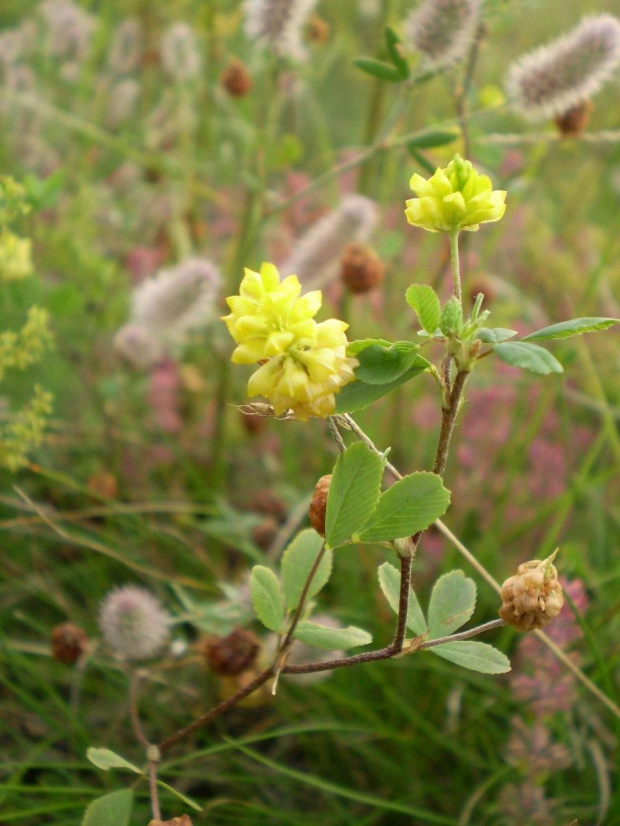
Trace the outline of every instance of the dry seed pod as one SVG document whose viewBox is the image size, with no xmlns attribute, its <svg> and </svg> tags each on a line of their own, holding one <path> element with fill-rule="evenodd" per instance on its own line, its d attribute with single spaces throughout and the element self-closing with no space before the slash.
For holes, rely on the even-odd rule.
<svg viewBox="0 0 620 826">
<path fill-rule="evenodd" d="M 236 58 L 232 58 L 228 65 L 220 77 L 220 83 L 231 96 L 240 98 L 246 96 L 251 90 L 253 83 L 251 74 L 245 64 Z"/>
<path fill-rule="evenodd" d="M 311 525 L 321 536 L 325 536 L 325 525 L 327 500 L 332 477 L 330 473 L 321 477 L 316 484 L 312 499 L 310 504 L 308 513 Z"/>
<path fill-rule="evenodd" d="M 563 137 L 575 137 L 580 135 L 587 127 L 594 107 L 590 99 L 574 106 L 555 118 L 555 123 Z"/>
<path fill-rule="evenodd" d="M 562 587 L 559 582 L 556 568 L 552 563 L 555 553 L 545 560 L 532 560 L 520 565 L 516 576 L 511 577 L 504 582 L 501 589 L 502 605 L 498 613 L 505 622 L 521 631 L 539 629 L 547 625 L 559 614 L 564 602 Z"/>
<path fill-rule="evenodd" d="M 253 542 L 260 548 L 265 551 L 270 549 L 278 533 L 279 527 L 279 523 L 273 517 L 269 516 L 264 519 L 253 529 L 251 534 Z"/>
<path fill-rule="evenodd" d="M 341 278 L 350 292 L 357 294 L 365 293 L 377 287 L 382 281 L 384 277 L 384 266 L 377 254 L 367 246 L 357 243 L 348 244 L 343 253 L 341 259 Z"/>
<path fill-rule="evenodd" d="M 153 820 L 149 822 L 148 826 L 192 826 L 192 821 L 188 815 L 185 814 L 166 821 L 158 820 Z"/>
<path fill-rule="evenodd" d="M 313 42 L 320 44 L 324 44 L 328 41 L 330 33 L 330 27 L 328 23 L 316 14 L 312 15 L 307 24 L 306 30 L 308 39 Z"/>
<path fill-rule="evenodd" d="M 57 661 L 69 665 L 74 664 L 86 650 L 88 642 L 88 637 L 85 631 L 80 627 L 72 623 L 68 622 L 53 627 L 51 638 L 51 644 L 52 656 Z"/>
<path fill-rule="evenodd" d="M 207 638 L 203 644 L 203 651 L 209 668 L 218 675 L 227 676 L 235 676 L 251 668 L 255 661 L 260 647 L 257 637 L 250 631 L 237 627 L 227 637 L 215 637 Z"/>
</svg>

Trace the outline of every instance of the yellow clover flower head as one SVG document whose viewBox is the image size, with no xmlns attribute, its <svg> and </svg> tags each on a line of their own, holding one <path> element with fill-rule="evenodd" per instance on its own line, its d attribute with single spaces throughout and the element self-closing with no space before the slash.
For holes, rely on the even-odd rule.
<svg viewBox="0 0 620 826">
<path fill-rule="evenodd" d="M 298 420 L 306 421 L 310 416 L 327 417 L 335 411 L 335 394 L 346 384 L 354 379 L 354 370 L 358 362 L 345 354 L 348 343 L 345 331 L 349 325 L 334 318 L 317 324 L 313 318 L 321 305 L 321 292 L 317 291 L 300 296 L 301 287 L 296 276 L 289 276 L 281 282 L 276 267 L 265 263 L 258 273 L 246 269 L 239 295 L 226 299 L 232 312 L 224 320 L 238 346 L 233 353 L 232 360 L 237 363 L 262 363 L 247 383 L 249 396 L 261 395 L 269 399 L 277 416 L 292 410 Z"/>
<path fill-rule="evenodd" d="M 418 174 L 412 176 L 410 186 L 418 197 L 406 201 L 407 207 L 405 214 L 409 223 L 432 232 L 441 231 L 451 233 L 461 230 L 477 231 L 481 223 L 499 221 L 502 217 L 506 208 L 505 204 L 506 192 L 492 189 L 490 177 L 478 173 L 470 162 L 456 155 L 445 169 L 438 168 L 431 178 L 427 180 Z"/>
<path fill-rule="evenodd" d="M 223 318 L 232 337 L 238 345 L 233 353 L 232 362 L 240 364 L 250 364 L 282 354 L 297 340 L 313 336 L 315 325 L 313 319 L 321 305 L 322 297 L 320 291 L 313 291 L 300 298 L 301 286 L 296 275 L 290 275 L 281 282 L 279 274 L 274 264 L 264 263 L 258 273 L 246 268 L 240 287 L 240 295 L 226 298 L 231 314 Z"/>
<path fill-rule="evenodd" d="M 31 254 L 32 250 L 31 240 L 19 237 L 5 229 L 0 235 L 0 280 L 17 280 L 31 275 L 33 270 Z"/>
</svg>

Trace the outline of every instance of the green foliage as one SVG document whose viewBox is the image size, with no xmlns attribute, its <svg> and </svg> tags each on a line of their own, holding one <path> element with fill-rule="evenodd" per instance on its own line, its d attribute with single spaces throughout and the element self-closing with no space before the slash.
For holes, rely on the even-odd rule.
<svg viewBox="0 0 620 826">
<path fill-rule="evenodd" d="M 251 580 L 250 580 L 252 603 L 257 616 L 262 623 L 269 629 L 278 633 L 282 631 L 285 613 L 284 597 L 279 580 L 273 572 L 264 566 L 255 566 L 252 570 Z"/>
<path fill-rule="evenodd" d="M 424 616 L 414 592 L 410 589 L 407 626 L 417 636 L 423 635 L 430 640 L 443 638 L 453 633 L 472 617 L 476 602 L 476 584 L 459 570 L 454 570 L 443 576 L 436 582 L 431 593 L 427 621 Z M 489 674 L 499 674 L 510 670 L 510 663 L 506 656 L 489 644 L 464 640 L 458 640 L 433 646 L 427 649 L 442 658 L 473 671 Z M 392 610 L 397 613 L 399 604 L 400 573 L 392 564 L 384 563 L 378 570 L 380 587 Z"/>
<path fill-rule="evenodd" d="M 443 485 L 440 477 L 435 474 L 426 472 L 417 472 L 404 477 L 393 485 L 381 495 L 375 509 L 369 516 L 363 527 L 356 536 L 356 540 L 367 542 L 387 541 L 408 536 L 425 529 L 444 514 L 450 502 L 450 493 Z"/>
<path fill-rule="evenodd" d="M 479 329 L 477 338 L 484 343 L 498 344 L 505 341 L 517 335 L 517 332 L 506 328 L 483 328 Z"/>
<path fill-rule="evenodd" d="M 452 130 L 443 130 L 440 129 L 427 131 L 409 141 L 406 145 L 410 152 L 422 149 L 436 149 L 454 143 L 460 136 L 460 130 L 456 129 Z M 431 171 L 434 171 L 434 167 L 431 165 Z"/>
<path fill-rule="evenodd" d="M 415 360 L 415 365 L 392 381 L 382 384 L 369 384 L 360 380 L 356 380 L 344 386 L 336 398 L 336 413 L 354 412 L 364 409 L 376 401 L 388 395 L 396 389 L 427 370 L 431 365 L 418 354 Z"/>
<path fill-rule="evenodd" d="M 287 611 L 294 610 L 299 604 L 300 598 L 307 579 L 323 544 L 322 538 L 314 530 L 308 529 L 299 533 L 288 547 L 282 557 L 281 570 L 282 584 Z M 329 580 L 332 571 L 333 557 L 331 550 L 327 549 L 324 554 L 308 589 L 306 597 L 309 601 L 320 591 Z"/>
<path fill-rule="evenodd" d="M 87 759 L 97 767 L 105 771 L 119 768 L 128 770 L 138 774 L 143 774 L 143 771 L 116 753 L 106 748 L 102 748 L 90 747 L 87 751 Z"/>
<path fill-rule="evenodd" d="M 406 293 L 406 298 L 407 302 L 415 312 L 422 329 L 430 335 L 434 335 L 440 323 L 442 313 L 439 299 L 432 287 L 425 285 L 420 285 L 414 284 L 409 287 Z"/>
<path fill-rule="evenodd" d="M 82 826 L 129 826 L 133 805 L 133 792 L 128 789 L 106 794 L 90 803 L 85 812 L 82 822 Z"/>
<path fill-rule="evenodd" d="M 301 621 L 296 628 L 294 634 L 295 638 L 308 645 L 332 651 L 340 649 L 346 649 L 366 645 L 372 643 L 372 636 L 362 629 L 352 626 L 343 629 L 329 627 L 308 621 Z"/>
<path fill-rule="evenodd" d="M 403 56 L 399 48 L 399 39 L 393 30 L 388 27 L 385 31 L 385 38 L 388 55 L 390 63 L 386 63 L 372 58 L 358 58 L 354 60 L 354 65 L 361 70 L 377 79 L 397 83 L 408 79 L 410 74 L 409 66 L 407 61 Z"/>
<path fill-rule="evenodd" d="M 473 580 L 466 577 L 462 571 L 454 570 L 440 577 L 432 591 L 428 612 L 429 638 L 434 639 L 449 635 L 466 623 L 473 614 L 476 602 L 476 586 Z"/>
<path fill-rule="evenodd" d="M 567 338 L 576 335 L 580 335 L 585 333 L 599 331 L 607 329 L 616 324 L 620 323 L 620 319 L 610 318 L 589 317 L 574 319 L 558 323 L 529 334 L 523 337 L 522 341 L 540 341 Z"/>
<path fill-rule="evenodd" d="M 334 468 L 327 502 L 325 539 L 329 546 L 334 547 L 350 540 L 353 535 L 361 530 L 379 500 L 381 482 L 384 466 L 384 462 L 362 442 L 357 442 L 340 455 Z"/>
<path fill-rule="evenodd" d="M 544 375 L 563 372 L 563 367 L 552 354 L 543 348 L 528 342 L 519 341 L 502 343 L 494 345 L 494 353 L 504 362 L 512 366 L 521 368 L 537 374 Z"/>
<path fill-rule="evenodd" d="M 372 344 L 357 353 L 359 365 L 356 369 L 356 378 L 362 382 L 372 385 L 379 385 L 390 384 L 415 366 L 423 369 L 429 365 L 428 361 L 418 354 L 418 345 L 405 341 L 393 343 L 386 347 L 379 344 Z"/>
</svg>

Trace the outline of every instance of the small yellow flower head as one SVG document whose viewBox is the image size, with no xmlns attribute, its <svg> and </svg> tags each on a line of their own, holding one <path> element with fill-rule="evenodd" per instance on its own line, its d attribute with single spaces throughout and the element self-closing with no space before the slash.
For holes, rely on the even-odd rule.
<svg viewBox="0 0 620 826">
<path fill-rule="evenodd" d="M 344 385 L 353 380 L 357 361 L 347 356 L 346 323 L 332 318 L 319 324 L 313 319 L 321 305 L 321 292 L 316 291 L 300 296 L 301 287 L 295 274 L 281 281 L 277 270 L 272 264 L 263 264 L 259 273 L 246 269 L 239 296 L 228 297 L 227 302 L 232 312 L 223 319 L 238 346 L 232 354 L 232 362 L 246 364 L 262 362 L 248 382 L 248 395 L 261 395 L 271 400 L 276 416 L 292 410 L 297 418 L 305 422 L 310 416 L 327 417 L 335 411 L 335 395 Z"/>
<path fill-rule="evenodd" d="M 30 239 L 26 239 L 20 238 L 8 230 L 4 230 L 0 235 L 0 280 L 16 280 L 31 275 L 33 270 L 32 265 L 31 253 L 32 247 Z"/>
<path fill-rule="evenodd" d="M 233 351 L 232 362 L 240 364 L 250 364 L 277 356 L 287 351 L 289 347 L 299 340 L 314 337 L 316 325 L 313 319 L 321 305 L 322 297 L 320 291 L 314 291 L 300 297 L 301 289 L 297 276 L 291 275 L 280 282 L 279 274 L 274 265 L 265 263 L 257 273 L 247 268 L 240 286 L 240 295 L 227 298 L 227 303 L 232 312 L 223 318 L 232 337 L 239 346 Z"/>
<path fill-rule="evenodd" d="M 347 324 L 334 318 L 315 325 L 314 341 L 308 340 L 292 347 L 286 352 L 266 362 L 251 377 L 248 383 L 248 395 L 263 395 L 271 401 L 276 415 L 281 415 L 291 409 L 297 419 L 304 421 L 313 416 L 325 418 L 335 412 L 335 394 L 346 384 L 354 379 L 354 369 L 358 364 L 357 360 L 346 356 L 347 339 L 345 333 Z"/>
<path fill-rule="evenodd" d="M 505 191 L 493 190 L 491 180 L 487 176 L 479 174 L 468 161 L 456 155 L 445 169 L 438 168 L 428 181 L 418 174 L 413 175 L 410 182 L 411 187 L 418 197 L 406 201 L 407 207 L 405 214 L 409 223 L 432 232 L 441 231 L 451 233 L 463 229 L 469 231 L 477 231 L 481 223 L 499 221 L 505 212 Z"/>
</svg>

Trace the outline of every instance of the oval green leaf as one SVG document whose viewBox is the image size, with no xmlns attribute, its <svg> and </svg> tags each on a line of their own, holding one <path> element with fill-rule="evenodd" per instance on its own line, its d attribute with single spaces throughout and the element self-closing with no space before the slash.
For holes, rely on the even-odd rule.
<svg viewBox="0 0 620 826">
<path fill-rule="evenodd" d="M 126 769 L 139 774 L 144 774 L 142 770 L 109 749 L 103 748 L 90 747 L 87 750 L 86 756 L 89 761 L 99 768 L 105 771 L 116 768 Z"/>
<path fill-rule="evenodd" d="M 370 384 L 357 380 L 346 385 L 342 389 L 336 396 L 336 413 L 354 412 L 365 408 L 374 402 L 392 392 L 399 387 L 431 367 L 430 363 L 417 354 L 415 365 L 393 381 L 385 384 Z"/>
<path fill-rule="evenodd" d="M 326 516 L 326 543 L 332 548 L 346 541 L 365 524 L 369 513 L 373 511 L 379 498 L 384 466 L 382 459 L 366 445 L 362 442 L 357 442 L 340 455 L 335 465 L 328 496 Z"/>
<path fill-rule="evenodd" d="M 474 580 L 467 578 L 462 570 L 453 570 L 439 578 L 435 584 L 432 591 L 429 605 L 428 620 L 430 631 L 429 639 L 435 639 L 449 635 L 466 623 L 471 617 L 474 611 L 476 603 L 476 586 Z"/>
<path fill-rule="evenodd" d="M 514 337 L 518 332 L 505 328 L 486 328 L 482 327 L 477 334 L 477 338 L 484 343 L 490 343 L 495 344 L 500 343 Z"/>
<path fill-rule="evenodd" d="M 498 674 L 507 672 L 511 670 L 510 662 L 504 654 L 489 644 L 466 640 L 447 643 L 433 647 L 429 650 L 446 660 L 471 670 L 489 674 Z"/>
<path fill-rule="evenodd" d="M 294 610 L 298 606 L 305 584 L 323 544 L 323 539 L 317 532 L 311 529 L 307 529 L 300 532 L 290 544 L 284 553 L 281 566 L 282 585 L 287 609 Z M 329 580 L 332 568 L 333 556 L 331 550 L 326 550 L 307 591 L 308 600 L 317 594 Z"/>
<path fill-rule="evenodd" d="M 372 643 L 372 636 L 362 629 L 352 626 L 340 629 L 333 628 L 308 621 L 301 621 L 297 626 L 294 633 L 295 638 L 308 645 L 332 651 L 341 649 L 345 650 L 349 648 L 366 645 Z"/>
<path fill-rule="evenodd" d="M 363 349 L 357 356 L 360 365 L 356 368 L 356 378 L 367 384 L 376 385 L 388 384 L 398 378 L 418 363 L 418 359 L 422 359 L 419 363 L 425 366 L 428 362 L 417 354 L 418 345 L 404 341 L 391 344 L 387 347 L 372 345 Z"/>
<path fill-rule="evenodd" d="M 546 327 L 523 337 L 522 341 L 538 341 L 560 339 L 591 332 L 607 329 L 616 324 L 620 323 L 620 319 L 601 317 L 583 317 L 562 322 Z"/>
<path fill-rule="evenodd" d="M 81 826 L 129 826 L 134 797 L 132 790 L 126 789 L 107 794 L 92 801 L 85 811 Z"/>
<path fill-rule="evenodd" d="M 252 570 L 250 585 L 252 603 L 258 618 L 268 629 L 279 633 L 282 629 L 285 613 L 284 598 L 280 584 L 274 573 L 268 568 L 264 566 L 255 566 Z"/>
<path fill-rule="evenodd" d="M 450 501 L 450 492 L 443 486 L 441 478 L 435 474 L 427 472 L 417 472 L 404 477 L 382 494 L 374 511 L 356 538 L 364 542 L 387 541 L 412 535 L 426 528 L 445 513 Z"/>
<path fill-rule="evenodd" d="M 563 372 L 563 367 L 552 354 L 543 348 L 528 342 L 517 341 L 519 342 L 506 342 L 495 345 L 494 351 L 501 360 L 507 364 L 524 369 L 537 374 L 544 375 Z"/>
<path fill-rule="evenodd" d="M 441 307 L 439 299 L 434 290 L 428 285 L 422 285 L 414 284 L 409 287 L 406 292 L 406 300 L 415 312 L 421 327 L 430 335 L 434 334 L 439 325 L 441 314 Z"/>
</svg>

